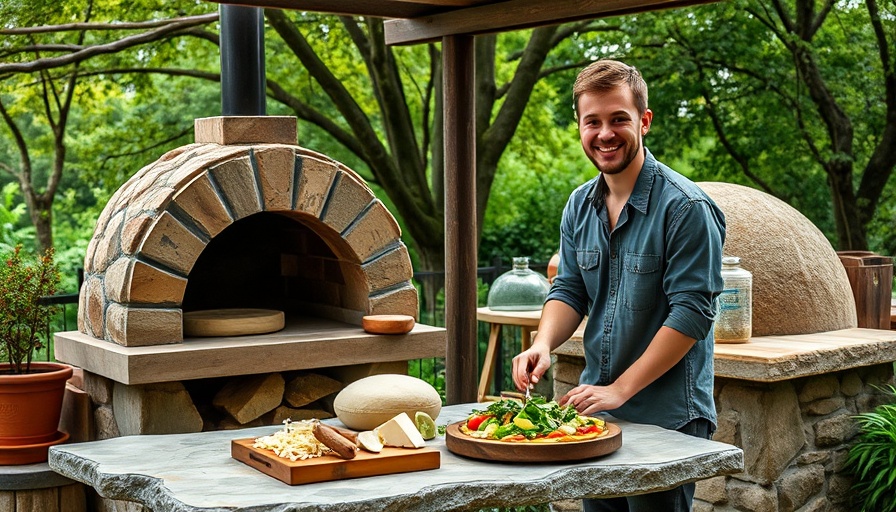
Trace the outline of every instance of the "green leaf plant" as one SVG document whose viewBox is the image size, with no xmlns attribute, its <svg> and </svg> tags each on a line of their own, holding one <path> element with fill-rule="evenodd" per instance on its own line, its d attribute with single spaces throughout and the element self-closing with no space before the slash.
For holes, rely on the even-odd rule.
<svg viewBox="0 0 896 512">
<path fill-rule="evenodd" d="M 56 310 L 55 306 L 43 304 L 38 300 L 42 297 L 49 296 L 56 292 L 60 279 L 58 268 L 53 259 L 54 254 L 53 249 L 49 249 L 33 261 L 28 261 L 22 253 L 22 246 L 18 245 L 5 259 L 5 263 L 0 266 L 0 359 L 11 363 L 8 373 L 21 374 L 30 372 L 32 358 L 35 351 L 43 347 L 42 334 Z"/>
<path fill-rule="evenodd" d="M 860 427 L 860 432 L 850 449 L 846 464 L 847 469 L 853 474 L 855 479 L 852 489 L 855 493 L 856 506 L 863 512 L 896 512 L 896 387 L 889 385 L 884 390 L 894 400 L 889 403 L 878 406 L 873 411 L 860 414 L 855 417 Z"/>
</svg>

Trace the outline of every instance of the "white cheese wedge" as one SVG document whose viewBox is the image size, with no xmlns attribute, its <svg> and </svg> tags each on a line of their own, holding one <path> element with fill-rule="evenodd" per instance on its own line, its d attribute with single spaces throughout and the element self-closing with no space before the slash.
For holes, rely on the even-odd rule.
<svg viewBox="0 0 896 512">
<path fill-rule="evenodd" d="M 387 421 L 375 429 L 384 446 L 414 448 L 420 448 L 425 446 L 425 441 L 413 422 L 407 414 L 403 412 Z"/>
<path fill-rule="evenodd" d="M 373 431 L 363 431 L 358 434 L 358 443 L 361 448 L 374 453 L 378 453 L 382 451 L 383 445 L 377 433 Z"/>
</svg>

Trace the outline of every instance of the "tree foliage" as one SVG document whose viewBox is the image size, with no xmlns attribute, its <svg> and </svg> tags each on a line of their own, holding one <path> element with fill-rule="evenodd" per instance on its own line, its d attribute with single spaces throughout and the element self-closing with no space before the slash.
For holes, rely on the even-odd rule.
<svg viewBox="0 0 896 512">
<path fill-rule="evenodd" d="M 876 0 L 846 2 L 805 0 L 740 0 L 703 6 L 672 17 L 656 13 L 637 17 L 638 25 L 648 36 L 639 38 L 631 57 L 642 66 L 655 94 L 650 102 L 665 109 L 655 122 L 660 131 L 653 133 L 668 154 L 673 147 L 704 148 L 692 165 L 697 178 L 742 183 L 775 195 L 802 211 L 833 238 L 838 249 L 868 249 L 868 231 L 882 219 L 878 208 L 884 198 L 892 198 L 891 178 L 896 159 L 896 33 L 896 11 L 893 4 L 878 5 Z"/>
<path fill-rule="evenodd" d="M 894 82 L 894 4 L 880 1 L 736 0 L 704 6 L 476 37 L 477 202 L 482 258 L 499 253 L 545 259 L 556 248 L 560 210 L 570 191 L 596 171 L 582 156 L 572 117 L 570 90 L 576 71 L 597 57 L 619 58 L 639 66 L 649 83 L 655 119 L 647 144 L 659 158 L 698 180 L 723 180 L 760 188 L 801 210 L 840 247 L 896 252 L 892 172 L 896 149 L 896 86 Z M 186 2 L 121 2 L 116 0 L 34 1 L 11 0 L 0 5 L 0 104 L 6 114 L 0 129 L 0 168 L 18 184 L 40 247 L 50 244 L 49 225 L 68 247 L 82 246 L 104 202 L 129 176 L 167 150 L 191 141 L 192 119 L 220 112 L 218 31 L 215 4 Z M 419 269 L 443 269 L 443 197 L 440 45 L 386 47 L 381 20 L 266 10 L 268 112 L 298 117 L 300 144 L 338 159 L 364 176 L 399 219 Z"/>
<path fill-rule="evenodd" d="M 422 268 L 443 269 L 443 209 L 440 52 L 437 45 L 397 48 L 385 46 L 382 19 L 350 18 L 272 10 L 265 12 L 270 28 L 267 41 L 269 96 L 281 105 L 271 110 L 291 111 L 309 127 L 307 140 L 321 143 L 333 156 L 353 166 L 388 196 L 389 203 L 396 209 Z M 60 34 L 61 40 L 30 45 L 12 41 L 6 54 L 20 57 L 18 62 L 0 64 L 0 79 L 29 79 L 35 73 L 68 73 L 70 85 L 59 87 L 72 92 L 77 79 L 92 78 L 99 85 L 125 85 L 125 93 L 147 85 L 149 74 L 220 80 L 216 72 L 207 70 L 210 56 L 202 42 L 217 43 L 218 36 L 205 16 L 160 19 L 150 22 L 128 22 L 108 16 L 102 21 L 91 22 L 95 3 L 87 2 L 81 11 L 68 6 L 53 13 L 58 25 L 5 30 L 10 37 Z M 477 43 L 477 203 L 480 227 L 498 164 L 515 131 L 551 50 L 574 33 L 608 29 L 603 22 L 585 22 L 562 27 L 550 27 L 507 36 L 501 45 L 498 36 L 482 36 Z M 22 170 L 7 169 L 18 176 L 27 199 L 33 181 L 27 169 L 33 166 L 24 142 L 18 142 Z M 51 153 L 64 163 L 64 125 L 59 126 Z M 56 170 L 43 193 L 45 198 L 53 197 L 62 171 Z M 42 245 L 51 243 L 47 229 L 34 219 Z M 28 209 L 48 217 L 46 201 Z M 61 19 L 78 14 L 85 21 L 63 24 Z M 144 17 L 159 14 L 145 6 L 137 11 Z M 97 1 L 111 14 L 117 4 Z M 47 110 L 46 125 L 60 125 Z M 106 94 L 91 94 L 104 104 L 109 105 Z M 17 125 L 11 115 L 6 122 L 14 133 Z M 71 100 L 58 110 L 68 115 Z M 43 57 L 47 51 L 60 52 L 59 56 Z M 177 140 L 176 132 L 161 140 Z M 172 44 L 185 51 L 169 51 Z M 25 24 L 31 19 L 13 16 Z M 126 30 L 139 31 L 134 35 L 125 35 Z M 110 36 L 96 39 L 95 33 Z M 200 41 L 190 43 L 187 35 Z M 82 38 L 73 43 L 65 38 Z"/>
<path fill-rule="evenodd" d="M 41 251 L 53 247 L 53 205 L 65 175 L 64 169 L 78 158 L 70 154 L 69 127 L 72 116 L 82 112 L 101 112 L 127 91 L 111 87 L 115 80 L 104 75 L 120 58 L 148 61 L 153 53 L 153 44 L 168 42 L 175 38 L 190 34 L 193 28 L 215 20 L 215 14 L 150 21 L 155 13 L 141 4 L 127 11 L 136 21 L 122 19 L 118 2 L 66 2 L 62 4 L 45 2 L 3 4 L 2 13 L 7 23 L 0 31 L 3 38 L 0 47 L 0 115 L 10 136 L 0 138 L 0 170 L 18 181 Z M 91 126 L 79 118 L 77 129 L 84 131 Z"/>
</svg>

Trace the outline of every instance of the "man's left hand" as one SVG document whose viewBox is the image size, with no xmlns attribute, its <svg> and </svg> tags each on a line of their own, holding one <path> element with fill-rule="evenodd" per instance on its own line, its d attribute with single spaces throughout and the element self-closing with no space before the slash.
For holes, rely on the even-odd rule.
<svg viewBox="0 0 896 512">
<path fill-rule="evenodd" d="M 626 399 L 621 393 L 616 392 L 612 386 L 579 385 L 568 392 L 559 401 L 560 405 L 565 405 L 569 404 L 573 405 L 578 412 L 583 415 L 589 415 L 604 411 L 614 410 L 623 405 Z"/>
</svg>

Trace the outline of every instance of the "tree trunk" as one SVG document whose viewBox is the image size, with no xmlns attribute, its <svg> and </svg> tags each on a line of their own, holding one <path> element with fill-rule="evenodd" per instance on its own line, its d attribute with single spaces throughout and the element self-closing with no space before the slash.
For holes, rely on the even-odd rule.
<svg viewBox="0 0 896 512">
<path fill-rule="evenodd" d="M 785 25 L 794 37 L 796 41 L 782 40 L 792 53 L 800 81 L 804 84 L 828 133 L 831 154 L 821 163 L 827 172 L 832 199 L 839 250 L 867 250 L 866 224 L 861 217 L 853 181 L 853 163 L 856 157 L 853 146 L 854 130 L 851 120 L 839 103 L 825 81 L 812 50 L 811 42 L 829 11 L 825 9 L 816 14 L 814 0 L 798 0 L 795 5 L 795 12 L 792 19 L 788 17 L 782 4 L 778 3 L 778 10 Z"/>
<path fill-rule="evenodd" d="M 52 202 L 48 202 L 36 197 L 31 194 L 31 197 L 26 197 L 26 201 L 30 218 L 32 223 L 35 228 L 37 245 L 40 254 L 53 247 L 52 220 Z"/>
<path fill-rule="evenodd" d="M 867 250 L 868 246 L 865 227 L 861 221 L 852 182 L 852 166 L 848 163 L 834 163 L 826 167 L 829 176 L 828 180 L 831 193 L 839 250 Z"/>
<path fill-rule="evenodd" d="M 487 96 L 488 102 L 477 97 L 477 179 L 476 183 L 477 219 L 478 232 L 476 238 L 478 244 L 488 200 L 500 159 L 510 142 L 524 113 L 533 89 L 540 78 L 540 72 L 549 52 L 556 44 L 554 36 L 558 30 L 557 26 L 534 29 L 525 49 L 522 53 L 512 79 L 503 96 L 499 96 L 494 85 L 495 47 L 491 44 L 477 45 L 477 63 L 476 76 L 478 94 Z M 491 116 L 497 99 L 503 99 L 500 108 L 492 119 Z M 488 121 L 491 117 L 491 121 L 487 126 L 480 126 L 484 120 Z M 489 76 L 479 77 L 487 72 Z"/>
</svg>

